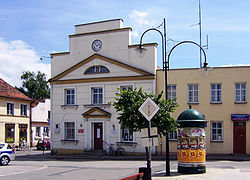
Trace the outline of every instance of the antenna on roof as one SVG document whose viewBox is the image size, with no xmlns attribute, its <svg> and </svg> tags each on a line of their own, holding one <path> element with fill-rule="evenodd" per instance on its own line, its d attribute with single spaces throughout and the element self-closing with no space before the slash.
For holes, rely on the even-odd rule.
<svg viewBox="0 0 250 180">
<path fill-rule="evenodd" d="M 202 17 L 201 12 L 201 5 L 200 0 L 199 1 L 199 23 L 192 25 L 190 26 L 194 26 L 199 25 L 199 37 L 200 41 L 199 44 L 200 46 L 201 47 L 205 47 L 203 48 L 208 49 L 208 34 L 207 37 L 207 44 L 203 46 L 202 45 L 202 26 L 201 15 Z M 202 68 L 202 52 L 201 48 L 200 49 L 200 68 Z"/>
</svg>

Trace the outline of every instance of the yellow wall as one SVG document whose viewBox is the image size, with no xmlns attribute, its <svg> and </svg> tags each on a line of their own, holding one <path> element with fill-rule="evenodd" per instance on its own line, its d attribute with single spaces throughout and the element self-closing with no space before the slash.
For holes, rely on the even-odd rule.
<svg viewBox="0 0 250 180">
<path fill-rule="evenodd" d="M 202 74 L 201 70 L 197 68 L 195 69 L 176 69 L 168 71 L 168 84 L 177 84 L 177 103 L 181 105 L 173 115 L 173 117 L 176 119 L 181 112 L 188 108 L 188 84 L 199 84 L 199 104 L 192 104 L 192 108 L 197 110 L 205 115 L 205 119 L 208 121 L 208 125 L 206 129 L 206 138 L 207 136 L 206 145 L 206 149 L 207 153 L 224 153 L 228 154 L 233 153 L 233 123 L 231 120 L 231 114 L 250 114 L 250 101 L 249 97 L 250 85 L 250 67 L 249 66 L 245 67 L 232 67 L 214 68 L 210 71 L 209 75 Z M 224 142 L 210 142 L 210 121 L 223 121 L 224 125 Z M 247 103 L 241 104 L 235 104 L 235 84 L 240 82 L 246 82 L 247 88 Z M 222 83 L 222 104 L 210 104 L 210 83 Z M 157 73 L 157 93 L 158 93 L 165 89 L 164 86 L 164 72 L 159 70 Z M 250 155 L 250 122 L 246 121 L 246 153 Z M 176 152 L 176 142 L 170 142 L 170 152 Z M 164 143 L 163 148 L 163 152 L 165 152 L 165 145 Z M 165 143 L 164 139 L 163 142 Z M 159 152 L 159 145 L 158 150 Z"/>
<path fill-rule="evenodd" d="M 0 142 L 5 142 L 5 124 L 7 123 L 11 123 L 15 124 L 15 140 L 14 144 L 17 145 L 19 144 L 19 124 L 26 124 L 28 125 L 27 130 L 27 143 L 30 144 L 30 102 L 28 101 L 24 101 L 15 99 L 1 98 L 0 101 Z M 14 103 L 14 115 L 7 115 L 7 103 Z M 20 106 L 22 104 L 28 105 L 27 106 L 27 116 L 21 116 L 20 113 L 21 113 Z"/>
</svg>

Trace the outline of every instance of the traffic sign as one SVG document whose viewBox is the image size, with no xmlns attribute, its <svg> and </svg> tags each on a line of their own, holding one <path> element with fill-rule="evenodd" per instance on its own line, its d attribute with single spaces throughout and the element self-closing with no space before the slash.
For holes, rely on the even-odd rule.
<svg viewBox="0 0 250 180">
<path fill-rule="evenodd" d="M 140 106 L 139 110 L 148 121 L 150 121 L 157 112 L 158 112 L 159 108 L 157 104 L 149 97 L 148 97 L 144 103 Z"/>
</svg>

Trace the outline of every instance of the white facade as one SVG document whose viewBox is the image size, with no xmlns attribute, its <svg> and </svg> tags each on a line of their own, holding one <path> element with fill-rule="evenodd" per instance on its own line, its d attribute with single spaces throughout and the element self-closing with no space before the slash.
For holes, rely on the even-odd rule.
<svg viewBox="0 0 250 180">
<path fill-rule="evenodd" d="M 32 142 L 33 146 L 37 144 L 38 140 L 45 139 L 50 139 L 50 129 L 49 125 L 50 121 L 50 99 L 47 99 L 43 100 L 37 101 L 33 104 L 32 111 Z"/>
<path fill-rule="evenodd" d="M 126 130 L 121 130 L 117 118 L 118 114 L 112 105 L 107 103 L 113 102 L 115 97 L 115 93 L 118 92 L 117 87 L 130 86 L 134 88 L 142 88 L 148 92 L 155 92 L 156 86 L 155 76 L 157 67 L 156 62 L 156 44 L 145 44 L 146 53 L 142 55 L 137 53 L 139 46 L 130 44 L 131 28 L 123 28 L 121 19 L 78 25 L 75 26 L 75 34 L 69 36 L 70 45 L 69 52 L 57 53 L 52 54 L 51 70 L 52 77 L 50 81 L 51 85 L 51 109 L 52 151 L 59 153 L 65 153 L 80 152 L 86 150 L 103 150 L 107 149 L 106 143 L 110 144 L 121 143 L 126 152 L 143 152 L 145 151 L 141 144 L 141 139 L 138 133 L 128 134 Z"/>
</svg>

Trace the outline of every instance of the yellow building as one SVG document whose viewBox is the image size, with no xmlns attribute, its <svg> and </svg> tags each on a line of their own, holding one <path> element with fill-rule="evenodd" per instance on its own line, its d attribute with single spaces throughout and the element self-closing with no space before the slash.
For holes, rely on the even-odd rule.
<svg viewBox="0 0 250 180">
<path fill-rule="evenodd" d="M 177 69 L 171 69 L 168 73 L 168 97 L 171 98 L 177 97 L 177 103 L 180 104 L 173 116 L 176 120 L 180 113 L 187 109 L 189 104 L 191 104 L 193 109 L 197 110 L 203 114 L 208 122 L 206 130 L 206 150 L 208 154 L 250 154 L 250 125 L 249 121 L 250 108 L 248 92 L 250 88 L 250 66 L 238 66 L 234 67 L 216 67 L 211 69 L 211 71 L 203 72 L 199 68 Z M 164 72 L 161 70 L 157 70 L 157 93 L 164 91 Z M 170 133 L 170 153 L 175 153 L 177 148 L 176 139 L 177 133 Z M 163 153 L 165 152 L 165 139 L 159 141 L 164 144 L 159 145 L 157 151 Z"/>
<path fill-rule="evenodd" d="M 30 133 L 30 123 L 31 119 L 30 112 L 30 105 L 32 101 L 32 99 L 31 99 L 20 92 L 0 78 L 0 142 L 4 142 L 17 145 L 20 143 L 18 142 L 25 140 L 29 146 L 30 142 L 31 136 Z"/>
</svg>

